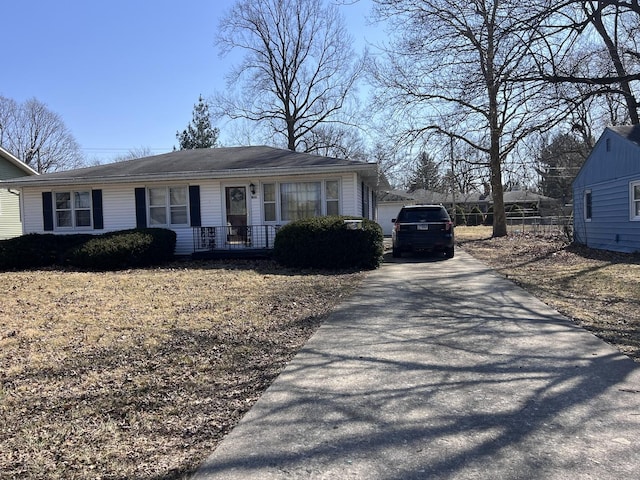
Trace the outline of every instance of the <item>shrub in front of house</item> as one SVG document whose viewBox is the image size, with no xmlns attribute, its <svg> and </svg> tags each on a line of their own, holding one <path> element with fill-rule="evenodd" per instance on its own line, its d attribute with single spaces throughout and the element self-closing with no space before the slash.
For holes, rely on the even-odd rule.
<svg viewBox="0 0 640 480">
<path fill-rule="evenodd" d="M 275 260 L 282 265 L 291 267 L 328 269 L 332 270 L 358 268 L 373 269 L 380 265 L 384 251 L 382 229 L 377 223 L 370 220 L 353 217 L 335 216 L 310 217 L 284 225 L 278 232 L 275 239 L 273 254 Z M 357 220 L 362 222 L 349 223 L 348 220 Z M 351 228 L 355 226 L 360 228 Z"/>
<path fill-rule="evenodd" d="M 68 252 L 65 257 L 65 263 L 76 267 L 99 270 L 108 270 L 155 265 L 165 262 L 173 258 L 176 242 L 176 233 L 170 230 L 155 228 L 147 228 L 113 232 L 95 237 Z"/>
<path fill-rule="evenodd" d="M 106 269 L 142 266 L 157 264 L 172 259 L 176 240 L 175 232 L 163 229 L 143 229 L 113 232 L 97 236 L 89 234 L 56 235 L 52 234 L 29 234 L 18 237 L 0 241 L 0 270 L 15 270 L 46 267 L 58 265 L 70 265 L 82 268 L 107 270 Z"/>
<path fill-rule="evenodd" d="M 40 234 L 29 234 L 1 241 L 0 242 L 0 270 L 39 268 L 50 266 L 60 263 L 64 252 L 85 242 L 94 236 L 88 234 L 68 235 Z"/>
<path fill-rule="evenodd" d="M 55 263 L 57 258 L 57 240 L 55 235 L 51 234 L 42 235 L 36 234 L 29 234 L 23 236 L 0 241 L 0 269 L 5 270 L 42 267 L 51 265 Z"/>
</svg>

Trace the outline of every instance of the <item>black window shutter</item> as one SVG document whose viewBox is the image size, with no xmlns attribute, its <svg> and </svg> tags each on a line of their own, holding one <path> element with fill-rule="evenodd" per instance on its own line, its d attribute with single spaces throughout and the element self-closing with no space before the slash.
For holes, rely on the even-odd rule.
<svg viewBox="0 0 640 480">
<path fill-rule="evenodd" d="M 136 228 L 147 228 L 146 200 L 146 188 L 135 188 L 135 199 L 136 221 Z"/>
<path fill-rule="evenodd" d="M 42 192 L 43 219 L 44 229 L 46 231 L 54 231 L 53 212 L 53 201 L 52 192 Z"/>
<path fill-rule="evenodd" d="M 202 226 L 201 219 L 200 191 L 199 186 L 195 185 L 193 186 L 189 186 L 189 203 L 190 211 L 191 227 L 198 227 Z"/>
<path fill-rule="evenodd" d="M 102 194 L 102 190 L 98 189 L 99 190 L 92 190 L 92 196 L 93 218 L 93 229 L 104 229 L 103 220 L 103 209 Z"/>
</svg>

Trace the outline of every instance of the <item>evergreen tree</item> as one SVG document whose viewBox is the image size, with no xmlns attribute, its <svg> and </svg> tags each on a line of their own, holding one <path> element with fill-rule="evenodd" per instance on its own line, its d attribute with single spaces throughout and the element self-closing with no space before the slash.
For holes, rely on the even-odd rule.
<svg viewBox="0 0 640 480">
<path fill-rule="evenodd" d="M 203 148 L 211 148 L 217 146 L 217 141 L 219 134 L 219 129 L 212 127 L 208 106 L 200 95 L 198 102 L 195 106 L 194 104 L 193 117 L 187 128 L 181 133 L 177 131 L 176 136 L 179 142 L 179 150 Z"/>
<path fill-rule="evenodd" d="M 549 144 L 542 147 L 539 156 L 537 169 L 541 178 L 539 187 L 543 195 L 561 200 L 566 203 L 571 201 L 572 195 L 572 183 L 589 153 L 589 147 L 571 134 L 559 134 L 554 137 Z"/>
<path fill-rule="evenodd" d="M 421 189 L 438 192 L 442 192 L 443 180 L 439 170 L 438 164 L 425 152 L 421 152 L 416 160 L 415 166 L 408 181 L 408 191 L 412 192 L 416 190 Z"/>
</svg>

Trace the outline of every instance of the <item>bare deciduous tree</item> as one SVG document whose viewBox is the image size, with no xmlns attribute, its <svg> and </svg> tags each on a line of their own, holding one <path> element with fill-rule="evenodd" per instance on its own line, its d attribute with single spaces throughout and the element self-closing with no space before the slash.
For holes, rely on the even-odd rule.
<svg viewBox="0 0 640 480">
<path fill-rule="evenodd" d="M 639 107 L 638 96 L 634 87 L 640 79 L 640 51 L 638 47 L 638 33 L 640 29 L 640 4 L 635 0 L 565 0 L 558 2 L 539 0 L 532 3 L 532 11 L 537 12 L 529 18 L 530 29 L 537 31 L 537 39 L 531 51 L 538 65 L 539 77 L 550 83 L 575 85 L 574 97 L 567 97 L 572 102 L 598 96 L 602 101 L 602 106 L 609 110 L 612 123 L 639 123 Z M 625 114 L 620 116 L 621 106 Z"/>
<path fill-rule="evenodd" d="M 246 119 L 266 125 L 274 132 L 283 135 L 290 150 L 298 150 L 304 138 L 320 126 L 329 122 L 341 122 L 340 115 L 362 69 L 356 58 L 343 19 L 334 5 L 324 6 L 323 0 L 268 0 L 257 2 L 250 0 L 239 0 L 221 21 L 217 41 L 223 55 L 235 49 L 242 51 L 244 58 L 227 77 L 228 93 L 216 95 L 212 103 L 213 113 L 233 119 Z"/>
<path fill-rule="evenodd" d="M 361 161 L 366 161 L 367 154 L 365 145 L 362 138 L 355 129 L 328 124 L 318 126 L 310 132 L 301 140 L 301 144 L 305 152 L 338 158 Z"/>
<path fill-rule="evenodd" d="M 40 173 L 70 169 L 82 166 L 83 160 L 78 144 L 58 114 L 48 109 L 46 105 L 33 98 L 21 104 L 1 96 L 0 98 L 0 141 L 5 148 L 10 151 L 32 168 Z"/>
<path fill-rule="evenodd" d="M 503 194 L 502 168 L 505 161 L 521 141 L 536 130 L 550 128 L 556 120 L 550 117 L 556 106 L 550 95 L 544 95 L 546 86 L 543 82 L 518 83 L 511 81 L 516 75 L 531 68 L 527 32 L 522 30 L 518 20 L 525 17 L 527 5 L 515 0 L 476 0 L 472 2 L 455 2 L 451 0 L 375 0 L 377 14 L 391 22 L 395 40 L 387 47 L 386 62 L 377 64 L 373 72 L 381 92 L 379 99 L 393 107 L 406 126 L 406 138 L 422 141 L 425 135 L 435 132 L 464 143 L 483 155 L 490 172 L 490 181 L 494 207 L 493 236 L 503 236 L 507 233 Z"/>
<path fill-rule="evenodd" d="M 119 155 L 114 158 L 112 162 L 117 162 L 136 159 L 151 156 L 153 155 L 153 151 L 150 147 L 142 146 L 141 147 L 137 147 L 130 149 L 124 154 Z"/>
</svg>

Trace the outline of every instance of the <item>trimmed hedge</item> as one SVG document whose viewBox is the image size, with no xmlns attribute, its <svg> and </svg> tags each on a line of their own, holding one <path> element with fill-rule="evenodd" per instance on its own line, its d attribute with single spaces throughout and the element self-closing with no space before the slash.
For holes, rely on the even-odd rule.
<svg viewBox="0 0 640 480">
<path fill-rule="evenodd" d="M 93 235 L 84 234 L 72 235 L 37 234 L 28 234 L 22 236 L 0 241 L 0 270 L 36 268 L 45 267 L 63 263 L 63 253 L 91 239 Z"/>
<path fill-rule="evenodd" d="M 68 252 L 65 259 L 68 264 L 76 267 L 99 270 L 110 270 L 134 267 L 141 267 L 159 264 L 173 259 L 176 242 L 176 235 L 174 231 L 165 229 L 156 229 L 148 228 L 123 231 L 108 233 L 91 239 Z"/>
<path fill-rule="evenodd" d="M 334 270 L 356 268 L 374 269 L 380 265 L 384 251 L 382 229 L 375 221 L 353 217 L 335 216 L 310 217 L 284 225 L 277 233 L 274 243 L 273 257 L 279 263 L 287 267 L 330 269 Z M 351 229 L 345 220 L 362 220 L 362 229 Z"/>
<path fill-rule="evenodd" d="M 46 234 L 30 234 L 6 240 L 0 241 L 0 270 L 10 270 L 69 265 L 81 268 L 105 270 L 153 265 L 172 259 L 176 242 L 176 234 L 172 230 L 149 228 L 112 232 L 97 236 L 89 234 L 62 235 Z"/>
</svg>

